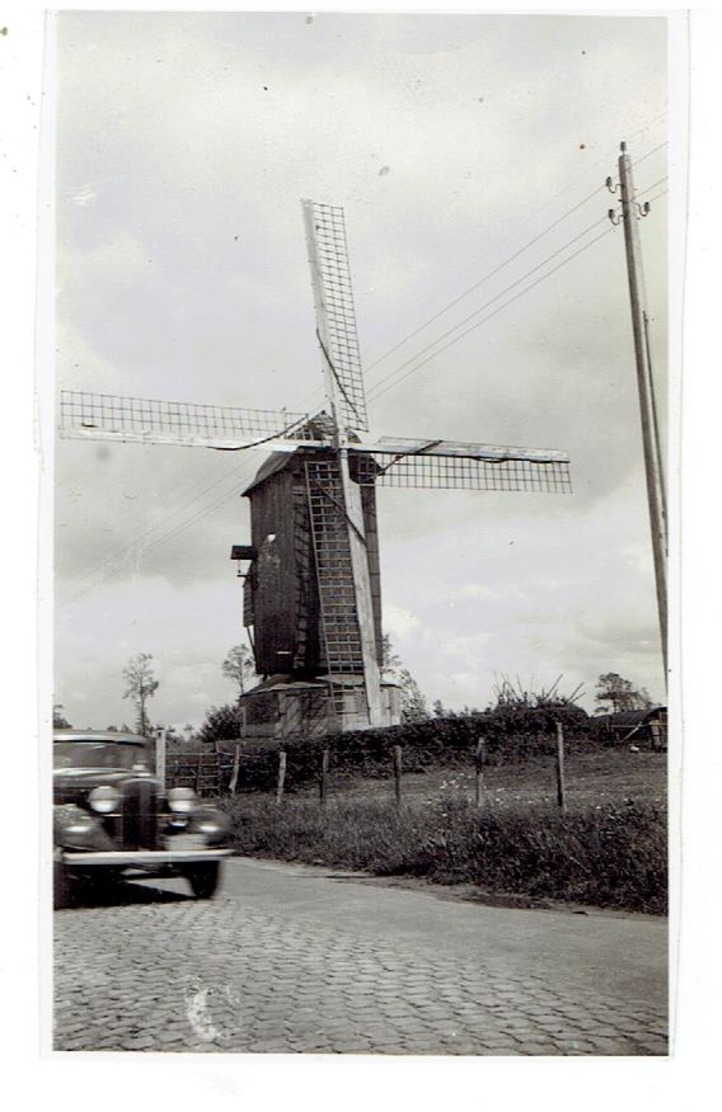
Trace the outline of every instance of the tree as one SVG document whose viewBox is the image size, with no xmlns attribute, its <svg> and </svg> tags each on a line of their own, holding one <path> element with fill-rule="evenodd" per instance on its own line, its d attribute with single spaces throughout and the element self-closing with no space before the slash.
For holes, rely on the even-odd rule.
<svg viewBox="0 0 722 1112">
<path fill-rule="evenodd" d="M 148 699 L 154 695 L 159 685 L 159 681 L 154 678 L 152 666 L 152 654 L 140 653 L 130 659 L 123 671 L 123 675 L 127 685 L 123 697 L 132 699 L 136 709 L 136 732 L 142 736 L 150 736 L 150 723 L 146 708 Z"/>
<path fill-rule="evenodd" d="M 62 704 L 53 704 L 53 728 L 56 729 L 69 728 L 70 724 L 64 714 L 64 708 Z"/>
<path fill-rule="evenodd" d="M 240 734 L 240 721 L 237 707 L 226 705 L 219 708 L 214 706 L 209 709 L 197 735 L 198 740 L 203 743 L 216 743 L 220 741 L 238 741 Z"/>
<path fill-rule="evenodd" d="M 382 657 L 381 674 L 382 679 L 391 680 L 397 683 L 401 689 L 401 719 L 403 723 L 427 720 L 430 717 L 426 700 L 415 680 L 408 669 L 402 667 L 401 658 L 394 652 L 389 635 L 383 635 L 382 642 L 383 653 Z"/>
<path fill-rule="evenodd" d="M 254 661 L 246 645 L 236 645 L 230 649 L 222 665 L 223 674 L 234 682 L 238 688 L 240 697 L 245 693 L 246 681 L 256 674 Z"/>
<path fill-rule="evenodd" d="M 394 652 L 388 633 L 382 636 L 382 650 L 381 677 L 384 679 L 396 679 L 398 670 L 402 663 L 400 657 Z"/>
<path fill-rule="evenodd" d="M 636 688 L 633 683 L 614 672 L 599 675 L 595 700 L 599 704 L 598 713 L 612 712 L 614 713 L 627 711 L 651 709 L 654 705 L 645 688 Z"/>
<path fill-rule="evenodd" d="M 398 681 L 401 687 L 401 718 L 403 723 L 425 721 L 430 717 L 426 700 L 419 687 L 418 683 L 407 669 L 401 669 L 398 676 Z"/>
<path fill-rule="evenodd" d="M 559 692 L 558 686 L 563 678 L 561 674 L 549 688 L 542 687 L 539 691 L 526 690 L 519 679 L 515 683 L 506 676 L 493 687 L 497 702 L 492 709 L 498 710 L 511 708 L 532 709 L 546 708 L 548 709 L 573 707 L 583 690 L 583 685 L 579 684 L 570 694 L 566 695 Z M 476 713 L 473 709 L 469 713 Z"/>
</svg>

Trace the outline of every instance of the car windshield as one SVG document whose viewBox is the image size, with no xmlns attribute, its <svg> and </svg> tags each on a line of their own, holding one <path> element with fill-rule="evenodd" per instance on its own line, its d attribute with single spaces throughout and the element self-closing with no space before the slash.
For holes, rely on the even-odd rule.
<svg viewBox="0 0 722 1112">
<path fill-rule="evenodd" d="M 131 769 L 139 764 L 147 766 L 147 756 L 146 747 L 140 743 L 101 741 L 96 740 L 78 741 L 63 740 L 54 742 L 54 769 L 77 768 L 108 768 Z"/>
</svg>

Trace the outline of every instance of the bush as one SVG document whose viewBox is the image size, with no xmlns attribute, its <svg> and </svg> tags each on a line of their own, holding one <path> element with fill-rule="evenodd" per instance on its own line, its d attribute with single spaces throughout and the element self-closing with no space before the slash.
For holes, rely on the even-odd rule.
<svg viewBox="0 0 722 1112">
<path fill-rule="evenodd" d="M 322 750 L 329 748 L 329 769 L 340 780 L 356 777 L 385 778 L 389 775 L 392 747 L 402 746 L 404 771 L 419 772 L 431 767 L 453 768 L 470 767 L 480 737 L 485 740 L 485 759 L 489 765 L 522 764 L 532 756 L 554 754 L 556 746 L 556 722 L 561 721 L 564 729 L 566 750 L 570 753 L 591 748 L 587 713 L 573 706 L 560 708 L 503 706 L 494 710 L 469 715 L 430 719 L 387 728 L 352 731 L 320 738 L 297 737 L 260 744 L 243 744 L 239 790 L 243 792 L 274 791 L 278 769 L 278 752 L 283 749 L 287 756 L 285 788 L 289 793 L 318 780 Z M 237 741 L 237 728 L 224 707 L 217 715 L 228 741 Z"/>
<path fill-rule="evenodd" d="M 366 870 L 376 875 L 414 875 L 442 884 L 470 884 L 485 892 L 521 895 L 663 914 L 666 909 L 666 825 L 663 810 L 653 805 L 632 803 L 594 808 L 568 815 L 545 807 L 508 809 L 486 808 L 481 811 L 465 798 L 451 794 L 429 803 L 400 807 L 384 802 L 339 800 L 321 808 L 316 802 L 288 799 L 280 808 L 274 801 L 237 798 L 227 801 L 237 846 L 242 853 Z"/>
<path fill-rule="evenodd" d="M 666 829 L 664 816 L 659 808 L 631 803 L 566 814 L 541 808 L 524 811 L 483 811 L 480 815 L 467 803 L 446 812 L 446 825 L 435 843 L 432 867 L 433 878 L 443 883 L 469 882 L 498 891 L 661 913 L 666 910 Z"/>
</svg>

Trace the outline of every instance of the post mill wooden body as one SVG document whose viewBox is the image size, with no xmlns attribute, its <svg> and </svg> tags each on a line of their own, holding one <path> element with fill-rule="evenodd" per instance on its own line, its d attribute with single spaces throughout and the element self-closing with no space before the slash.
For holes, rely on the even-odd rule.
<svg viewBox="0 0 722 1112">
<path fill-rule="evenodd" d="M 445 441 L 397 438 L 370 440 L 342 209 L 304 200 L 303 208 L 328 409 L 316 416 L 66 392 L 61 397 L 61 436 L 138 442 L 273 451 L 245 492 L 251 507 L 252 546 L 234 546 L 233 556 L 249 557 L 244 594 L 244 621 L 251 630 L 257 669 L 265 681 L 244 697 L 249 733 L 289 734 L 389 724 L 398 719 L 398 707 L 381 681 L 381 598 L 375 491 L 385 485 L 442 489 L 563 492 L 570 488 L 568 456 L 563 452 Z"/>
</svg>

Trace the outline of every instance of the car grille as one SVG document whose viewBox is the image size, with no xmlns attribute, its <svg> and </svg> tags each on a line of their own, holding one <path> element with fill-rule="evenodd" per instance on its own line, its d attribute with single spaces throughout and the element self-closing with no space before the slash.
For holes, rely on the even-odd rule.
<svg viewBox="0 0 722 1112">
<path fill-rule="evenodd" d="M 140 778 L 125 782 L 120 835 L 123 849 L 152 849 L 156 847 L 157 833 L 157 799 L 156 784 L 150 779 Z"/>
</svg>

